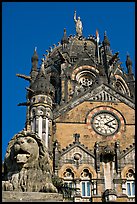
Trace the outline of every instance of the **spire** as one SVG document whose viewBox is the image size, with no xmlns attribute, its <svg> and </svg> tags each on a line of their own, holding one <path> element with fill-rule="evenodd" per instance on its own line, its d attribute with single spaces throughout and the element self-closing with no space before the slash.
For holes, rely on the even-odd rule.
<svg viewBox="0 0 137 204">
<path fill-rule="evenodd" d="M 37 47 L 35 47 L 33 56 L 32 56 L 31 60 L 32 64 L 34 62 L 38 62 L 38 57 L 36 49 L 37 51 Z"/>
<path fill-rule="evenodd" d="M 62 40 L 61 39 L 61 44 L 67 44 L 68 42 L 68 38 L 66 34 L 66 29 L 64 27 L 64 34 Z"/>
<path fill-rule="evenodd" d="M 112 53 L 110 49 L 110 43 L 108 38 L 107 35 L 106 31 L 104 32 L 104 36 L 103 45 L 105 50 L 105 54 L 108 56 L 112 56 Z"/>
<path fill-rule="evenodd" d="M 38 73 L 38 68 L 37 70 L 38 66 L 38 58 L 37 51 L 37 47 L 35 47 L 33 56 L 31 58 L 32 66 L 30 74 L 31 80 L 32 84 L 33 83 Z"/>
<path fill-rule="evenodd" d="M 106 30 L 104 33 L 104 41 L 103 42 L 104 46 L 110 46 L 110 43 L 108 38 L 107 35 Z"/>
<path fill-rule="evenodd" d="M 33 71 L 37 71 L 38 59 L 37 50 L 36 52 L 37 48 L 38 47 L 35 47 L 34 52 L 34 53 L 31 59 L 32 65 L 32 69 Z"/>
<path fill-rule="evenodd" d="M 132 62 L 130 58 L 129 54 L 127 54 L 126 65 L 128 73 L 128 74 L 132 74 Z"/>
</svg>

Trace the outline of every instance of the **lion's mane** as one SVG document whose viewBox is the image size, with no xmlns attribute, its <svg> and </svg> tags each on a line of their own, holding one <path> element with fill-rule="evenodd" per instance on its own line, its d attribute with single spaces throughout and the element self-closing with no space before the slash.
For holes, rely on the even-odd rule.
<svg viewBox="0 0 137 204">
<path fill-rule="evenodd" d="M 40 139 L 38 135 L 34 133 L 25 131 L 23 130 L 14 136 L 9 143 L 8 146 L 5 157 L 4 164 L 4 178 L 5 178 L 3 182 L 3 190 L 23 191 L 36 192 L 57 192 L 57 190 L 53 184 L 52 183 L 52 171 L 50 159 L 47 149 L 44 144 L 44 142 Z M 26 162 L 26 164 L 21 166 L 16 162 L 15 157 L 15 153 L 14 146 L 19 137 L 27 139 L 25 138 L 29 137 L 33 138 L 37 143 L 38 147 L 38 157 L 35 157 L 37 158 L 31 160 L 31 158 L 30 157 L 29 162 Z M 35 153 L 35 148 L 34 151 Z"/>
</svg>

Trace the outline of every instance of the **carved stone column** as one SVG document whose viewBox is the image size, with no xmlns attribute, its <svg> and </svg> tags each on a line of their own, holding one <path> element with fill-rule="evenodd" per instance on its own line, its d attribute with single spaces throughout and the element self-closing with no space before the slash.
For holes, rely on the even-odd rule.
<svg viewBox="0 0 137 204">
<path fill-rule="evenodd" d="M 100 157 L 99 146 L 98 142 L 96 142 L 94 148 L 95 146 L 95 157 L 96 165 L 96 169 L 97 173 L 100 172 Z"/>
<path fill-rule="evenodd" d="M 74 202 L 80 202 L 81 201 L 81 197 L 80 184 L 80 179 L 76 179 L 75 182 L 76 186 L 76 190 L 74 198 Z"/>
<path fill-rule="evenodd" d="M 121 168 L 119 156 L 120 156 L 120 146 L 119 142 L 116 142 L 115 145 L 115 162 L 116 170 L 118 174 L 119 176 L 120 174 Z"/>
</svg>

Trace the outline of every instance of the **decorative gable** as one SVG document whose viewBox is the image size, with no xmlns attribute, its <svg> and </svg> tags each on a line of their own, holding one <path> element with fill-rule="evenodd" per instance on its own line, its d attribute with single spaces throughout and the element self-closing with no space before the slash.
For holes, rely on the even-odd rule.
<svg viewBox="0 0 137 204">
<path fill-rule="evenodd" d="M 64 154 L 61 157 L 61 167 L 64 164 L 68 163 L 70 164 L 74 164 L 72 165 L 77 166 L 79 164 L 87 164 L 85 163 L 89 164 L 90 163 L 93 167 L 94 165 L 94 160 L 93 156 L 83 149 L 78 145 L 78 146 L 76 146 L 72 148 Z"/>
<path fill-rule="evenodd" d="M 71 144 L 64 149 L 62 150 L 61 155 L 60 166 L 62 166 L 64 164 L 71 164 L 77 167 L 82 164 L 89 164 L 94 167 L 95 160 L 94 162 L 95 157 L 93 153 L 86 147 L 82 144 L 79 141 L 79 134 L 75 134 L 74 137 L 75 135 L 75 142 L 72 143 L 74 144 Z"/>
<path fill-rule="evenodd" d="M 125 165 L 132 164 L 136 165 L 135 164 L 135 145 L 133 144 L 132 146 L 131 144 L 129 148 L 125 148 L 127 149 L 122 151 L 124 152 L 122 152 L 120 157 L 121 161 L 121 167 L 125 167 Z"/>
<path fill-rule="evenodd" d="M 108 86 L 110 85 L 102 84 L 100 86 L 96 87 L 93 89 L 92 87 L 83 93 L 82 93 L 75 98 L 75 100 L 70 101 L 70 102 L 59 107 L 53 111 L 54 116 L 55 120 L 57 118 L 61 115 L 69 111 L 78 105 L 84 102 L 85 101 L 104 101 L 114 102 L 118 103 L 121 102 L 128 105 L 130 107 L 134 109 L 135 108 L 135 104 L 133 103 L 131 99 L 125 96 L 121 93 L 119 93 L 111 87 Z"/>
<path fill-rule="evenodd" d="M 111 94 L 107 92 L 104 90 L 102 90 L 102 91 L 96 94 L 90 98 L 90 100 L 97 101 L 110 101 L 119 102 L 119 100 Z"/>
</svg>

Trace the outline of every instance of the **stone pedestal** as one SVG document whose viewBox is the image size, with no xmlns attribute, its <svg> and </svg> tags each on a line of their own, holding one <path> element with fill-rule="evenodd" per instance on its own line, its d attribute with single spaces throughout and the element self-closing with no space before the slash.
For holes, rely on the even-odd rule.
<svg viewBox="0 0 137 204">
<path fill-rule="evenodd" d="M 50 193 L 34 192 L 23 192 L 7 191 L 2 191 L 2 202 L 63 202 L 63 196 L 62 194 L 54 193 Z"/>
</svg>

